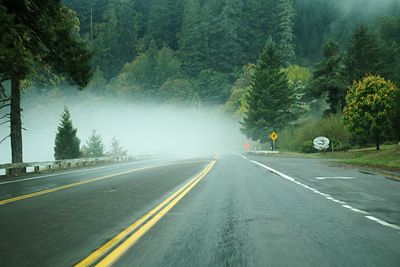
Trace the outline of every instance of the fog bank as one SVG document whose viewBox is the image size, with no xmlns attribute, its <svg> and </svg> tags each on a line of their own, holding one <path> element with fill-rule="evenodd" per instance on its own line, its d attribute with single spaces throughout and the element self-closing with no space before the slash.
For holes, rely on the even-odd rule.
<svg viewBox="0 0 400 267">
<path fill-rule="evenodd" d="M 28 130 L 23 132 L 24 162 L 53 160 L 55 135 L 64 107 L 67 106 L 71 114 L 74 127 L 78 129 L 77 135 L 81 140 L 81 147 L 85 143 L 94 128 L 102 137 L 107 152 L 110 148 L 111 141 L 114 136 L 131 155 L 152 153 L 161 154 L 172 154 L 186 156 L 201 154 L 210 154 L 220 150 L 236 147 L 240 147 L 244 139 L 240 132 L 238 123 L 215 109 L 203 108 L 198 109 L 186 107 L 164 106 L 153 104 L 137 104 L 116 102 L 107 100 L 83 101 L 76 97 L 76 99 L 54 101 L 54 97 L 48 101 L 42 100 L 36 104 L 29 103 L 24 105 L 23 118 L 23 126 Z M 10 143 L 8 139 L 0 145 L 0 163 L 10 163 Z M 6 135 L 9 130 L 8 125 L 4 125 L 0 128 L 2 135 Z"/>
</svg>

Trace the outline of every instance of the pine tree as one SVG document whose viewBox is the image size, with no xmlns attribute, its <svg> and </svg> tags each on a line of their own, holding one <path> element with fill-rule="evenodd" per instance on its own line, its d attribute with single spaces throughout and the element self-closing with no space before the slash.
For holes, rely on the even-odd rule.
<svg viewBox="0 0 400 267">
<path fill-rule="evenodd" d="M 48 1 L 27 0 L 23 1 L 0 1 L 0 23 L 3 27 L 0 36 L 0 82 L 11 80 L 11 115 L 10 122 L 12 162 L 19 163 L 23 162 L 21 108 L 21 82 L 40 67 L 66 78 L 68 82 L 83 88 L 87 85 L 92 75 L 91 62 L 92 54 L 85 43 L 79 39 L 79 23 L 75 12 L 65 7 L 61 1 Z"/>
<path fill-rule="evenodd" d="M 330 107 L 326 112 L 327 114 L 332 113 L 337 113 L 343 110 L 345 103 L 346 88 L 347 84 L 345 78 L 343 62 L 342 61 L 343 59 L 339 52 L 339 46 L 335 41 L 331 40 L 326 43 L 323 47 L 323 51 L 324 57 L 323 61 L 318 64 L 313 74 L 313 82 L 310 94 L 315 97 L 322 98 L 326 93 L 327 97 L 327 101 Z"/>
<path fill-rule="evenodd" d="M 87 158 L 102 157 L 104 156 L 104 147 L 101 136 L 97 134 L 95 130 L 93 130 L 91 135 L 88 140 L 87 140 L 85 145 L 82 149 L 82 151 L 83 157 Z"/>
<path fill-rule="evenodd" d="M 207 41 L 208 54 L 207 61 L 207 68 L 213 69 L 219 72 L 226 73 L 231 72 L 234 68 L 238 68 L 245 63 L 244 52 L 243 54 L 244 41 L 243 37 L 239 35 L 242 24 L 241 18 L 243 17 L 242 13 L 243 5 L 241 0 L 227 0 L 223 1 L 219 0 L 209 0 L 205 3 L 204 10 L 205 21 L 209 23 L 206 37 Z"/>
<path fill-rule="evenodd" d="M 352 37 L 350 46 L 347 52 L 345 59 L 346 72 L 348 73 L 348 77 L 350 84 L 354 81 L 358 81 L 362 78 L 368 74 L 376 75 L 379 74 L 383 66 L 382 58 L 381 49 L 377 36 L 368 29 L 365 25 L 362 25 L 357 28 Z"/>
<path fill-rule="evenodd" d="M 386 17 L 381 20 L 380 29 L 380 35 L 384 42 L 385 48 L 382 52 L 383 52 L 383 62 L 385 62 L 381 71 L 382 76 L 383 76 L 394 82 L 400 87 L 400 16 L 398 17 Z"/>
<path fill-rule="evenodd" d="M 132 61 L 138 53 L 137 49 L 138 43 L 138 36 L 142 26 L 141 18 L 136 9 L 134 1 L 116 0 L 111 0 L 104 15 L 105 21 L 97 25 L 93 42 L 93 46 L 96 51 L 94 59 L 94 64 L 99 67 L 103 73 L 105 78 L 109 80 L 117 75 L 125 63 Z"/>
<path fill-rule="evenodd" d="M 204 31 L 205 26 L 202 22 L 202 9 L 199 0 L 188 0 L 185 5 L 181 31 L 179 37 L 179 56 L 182 62 L 182 69 L 184 73 L 190 76 L 194 76 L 200 72 L 201 70 L 205 68 L 205 60 L 207 57 L 207 42 Z"/>
<path fill-rule="evenodd" d="M 243 1 L 242 5 L 243 7 L 238 18 L 240 22 L 240 26 L 238 35 L 242 37 L 243 39 L 242 49 L 244 54 L 244 58 L 247 59 L 247 63 L 256 61 L 259 55 L 260 51 L 262 51 L 265 45 L 265 42 L 259 40 L 266 40 L 268 37 L 273 35 L 275 30 L 276 18 L 274 14 L 276 4 L 276 0 L 249 0 L 247 1 Z"/>
<path fill-rule="evenodd" d="M 109 153 L 107 154 L 110 156 L 116 157 L 117 156 L 125 156 L 127 155 L 127 151 L 121 146 L 119 141 L 114 137 L 113 137 L 111 145 L 111 149 Z"/>
<path fill-rule="evenodd" d="M 181 27 L 183 12 L 183 0 L 155 0 L 152 6 L 150 13 L 147 32 L 146 38 L 150 40 L 155 40 L 156 43 L 160 45 L 165 45 L 176 51 L 178 48 L 178 43 L 177 36 L 179 31 Z"/>
<path fill-rule="evenodd" d="M 248 109 L 242 124 L 242 132 L 251 139 L 265 143 L 268 139 L 268 133 L 271 131 L 277 131 L 281 129 L 293 120 L 294 116 L 291 110 L 294 103 L 293 93 L 288 84 L 287 76 L 283 69 L 282 57 L 279 50 L 271 38 L 267 43 L 258 60 L 252 81 L 249 95 L 247 96 Z"/>
<path fill-rule="evenodd" d="M 77 132 L 77 129 L 73 127 L 71 117 L 66 106 L 63 113 L 61 117 L 61 122 L 57 130 L 55 141 L 54 152 L 54 156 L 56 160 L 67 159 L 74 159 L 80 157 L 80 152 L 79 148 L 80 144 L 80 139 L 76 136 Z"/>
<path fill-rule="evenodd" d="M 295 38 L 295 44 L 297 59 L 300 59 L 305 62 L 308 66 L 310 62 L 318 62 L 322 56 L 321 52 L 321 48 L 326 40 L 326 37 L 332 35 L 332 24 L 334 24 L 342 14 L 342 8 L 339 8 L 339 5 L 337 1 L 306 0 L 296 0 L 295 5 L 296 14 L 294 26 Z"/>
<path fill-rule="evenodd" d="M 278 18 L 276 19 L 277 23 L 277 37 L 282 55 L 283 61 L 285 65 L 289 65 L 289 63 L 293 60 L 295 56 L 294 41 L 294 35 L 293 31 L 295 14 L 294 4 L 294 0 L 278 0 L 277 7 L 277 14 Z"/>
</svg>

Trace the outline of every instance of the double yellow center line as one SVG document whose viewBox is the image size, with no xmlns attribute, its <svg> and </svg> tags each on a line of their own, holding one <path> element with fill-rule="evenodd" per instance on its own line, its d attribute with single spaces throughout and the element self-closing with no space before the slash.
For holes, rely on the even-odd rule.
<svg viewBox="0 0 400 267">
<path fill-rule="evenodd" d="M 114 263 L 131 247 L 166 214 L 189 192 L 206 176 L 215 164 L 217 160 L 212 160 L 201 172 L 194 176 L 191 180 L 153 209 L 106 243 L 87 257 L 74 266 L 77 267 L 90 266 L 94 264 L 99 267 L 110 266 Z"/>
<path fill-rule="evenodd" d="M 82 181 L 69 184 L 48 189 L 27 194 L 7 199 L 0 200 L 0 206 L 18 201 L 27 199 L 59 191 L 75 187 L 82 185 L 91 183 L 107 179 L 114 177 L 128 174 L 140 171 L 154 168 L 167 166 L 177 164 L 183 164 L 194 163 L 192 162 L 179 162 L 177 163 L 170 163 L 154 165 L 149 166 L 140 168 L 133 169 L 121 172 L 115 173 L 94 178 L 89 179 Z"/>
</svg>

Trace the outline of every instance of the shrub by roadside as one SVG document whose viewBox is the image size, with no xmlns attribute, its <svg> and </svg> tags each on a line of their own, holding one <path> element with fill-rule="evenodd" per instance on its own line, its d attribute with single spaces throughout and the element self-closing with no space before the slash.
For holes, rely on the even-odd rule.
<svg viewBox="0 0 400 267">
<path fill-rule="evenodd" d="M 279 139 L 279 146 L 281 150 L 288 151 L 292 151 L 306 153 L 311 153 L 318 152 L 313 147 L 313 140 L 319 136 L 324 136 L 328 138 L 332 141 L 334 151 L 341 151 L 350 149 L 349 141 L 350 133 L 345 127 L 343 120 L 343 116 L 340 114 L 336 114 L 325 117 L 319 120 L 305 122 L 301 125 L 291 126 L 281 131 Z M 332 150 L 331 146 L 329 150 Z"/>
</svg>

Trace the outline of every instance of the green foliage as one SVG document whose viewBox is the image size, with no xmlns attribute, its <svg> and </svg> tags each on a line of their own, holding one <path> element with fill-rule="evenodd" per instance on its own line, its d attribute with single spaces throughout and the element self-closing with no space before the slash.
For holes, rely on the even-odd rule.
<svg viewBox="0 0 400 267">
<path fill-rule="evenodd" d="M 376 144 L 377 151 L 385 135 L 389 134 L 393 126 L 392 124 L 396 115 L 396 109 L 399 103 L 395 101 L 398 100 L 399 90 L 393 83 L 378 76 L 369 75 L 359 81 L 354 83 L 350 89 L 346 97 L 346 106 L 344 112 L 346 125 L 349 127 L 355 140 L 360 139 L 374 140 Z"/>
<path fill-rule="evenodd" d="M 380 26 L 380 33 L 383 39 L 390 43 L 391 42 L 395 42 L 400 43 L 400 16 L 396 17 L 392 16 L 386 16 L 382 18 L 381 17 Z"/>
<path fill-rule="evenodd" d="M 180 104 L 185 105 L 191 105 L 193 96 L 193 88 L 192 84 L 188 81 L 183 79 L 175 79 L 173 80 L 169 80 L 164 83 L 160 88 L 157 95 L 159 100 L 163 103 L 173 104 L 178 105 Z"/>
<path fill-rule="evenodd" d="M 205 33 L 203 29 L 203 25 L 201 23 L 201 8 L 199 0 L 188 0 L 185 6 L 182 27 L 179 38 L 180 57 L 182 62 L 182 68 L 184 73 L 190 76 L 194 76 L 202 70 L 205 66 L 204 58 L 206 57 L 206 45 Z"/>
<path fill-rule="evenodd" d="M 295 14 L 294 5 L 294 0 L 277 0 L 277 7 L 276 14 L 278 18 L 277 21 L 277 30 L 278 40 L 283 60 L 285 65 L 289 65 L 295 57 L 295 52 L 293 40 L 294 38 L 293 27 Z"/>
<path fill-rule="evenodd" d="M 382 48 L 377 35 L 369 30 L 365 25 L 362 25 L 357 28 L 352 37 L 351 42 L 346 55 L 344 61 L 349 82 L 357 81 L 364 77 L 365 75 L 369 74 L 378 75 L 383 66 L 382 58 Z"/>
<path fill-rule="evenodd" d="M 80 144 L 80 139 L 76 135 L 77 129 L 73 127 L 71 117 L 69 111 L 65 106 L 63 113 L 61 117 L 61 121 L 58 127 L 55 140 L 54 152 L 54 156 L 56 160 L 67 159 L 74 159 L 80 157 L 80 152 L 79 148 Z"/>
<path fill-rule="evenodd" d="M 167 46 L 176 51 L 178 48 L 178 42 L 177 37 L 182 25 L 183 10 L 183 6 L 184 0 L 155 0 L 150 10 L 148 23 L 147 34 L 145 38 L 148 40 L 154 40 L 158 44 L 162 44 Z"/>
<path fill-rule="evenodd" d="M 319 136 L 324 136 L 333 141 L 334 150 L 340 150 L 347 149 L 349 146 L 350 133 L 345 126 L 343 119 L 343 115 L 339 114 L 332 114 L 317 120 L 304 122 L 300 125 L 293 126 L 289 126 L 279 133 L 279 145 L 282 150 L 310 153 L 315 152 L 313 148 L 313 140 Z"/>
<path fill-rule="evenodd" d="M 247 100 L 248 106 L 248 110 L 242 124 L 242 132 L 248 137 L 255 141 L 259 141 L 264 144 L 268 140 L 267 133 L 273 130 L 277 131 L 285 127 L 291 121 L 295 119 L 292 108 L 294 103 L 293 93 L 289 88 L 287 76 L 282 67 L 283 65 L 281 56 L 279 51 L 275 44 L 270 40 L 261 54 L 256 66 L 249 95 Z"/>
<path fill-rule="evenodd" d="M 339 5 L 336 1 L 306 0 L 295 0 L 295 6 L 296 14 L 294 28 L 297 60 L 303 64 L 310 65 L 320 60 L 322 56 L 321 49 L 327 37 L 328 38 L 338 37 L 332 35 L 336 33 L 329 32 L 335 24 L 338 33 L 342 31 L 340 22 L 342 15 Z"/>
<path fill-rule="evenodd" d="M 230 79 L 230 75 L 222 73 L 209 69 L 206 69 L 201 71 L 195 80 L 195 87 L 198 94 L 202 102 L 213 104 L 221 104 L 225 103 L 228 98 L 230 94 L 231 83 Z"/>
<path fill-rule="evenodd" d="M 329 105 L 329 109 L 325 111 L 326 114 L 342 112 L 345 104 L 345 97 L 346 83 L 344 66 L 342 60 L 342 56 L 339 52 L 339 46 L 335 41 L 331 40 L 326 43 L 323 48 L 324 59 L 316 67 L 313 74 L 313 80 L 310 95 L 318 98 L 327 97 L 327 102 Z"/>
<path fill-rule="evenodd" d="M 180 76 L 180 63 L 176 56 L 174 51 L 164 46 L 161 50 L 157 50 L 154 42 L 151 42 L 149 49 L 144 53 L 140 55 L 133 61 L 125 66 L 117 78 L 116 89 L 133 93 L 134 95 L 146 98 L 155 96 L 162 84 L 164 84 L 168 79 L 172 79 Z"/>
<path fill-rule="evenodd" d="M 239 78 L 235 82 L 231 90 L 231 94 L 224 106 L 224 111 L 232 115 L 239 120 L 242 120 L 244 117 L 246 112 L 248 112 L 247 105 L 248 107 L 247 101 L 248 97 L 251 87 L 251 81 L 254 74 L 255 65 L 249 64 L 243 68 Z"/>
<path fill-rule="evenodd" d="M 385 17 L 381 19 L 380 26 L 380 34 L 385 46 L 383 50 L 383 59 L 384 63 L 385 63 L 381 72 L 384 77 L 394 82 L 400 87 L 400 13 L 398 17 Z"/>
<path fill-rule="evenodd" d="M 373 26 L 376 19 L 383 14 L 398 16 L 399 5 L 396 0 L 392 0 L 393 4 L 380 3 L 380 9 L 373 5 L 374 1 L 356 0 L 295 0 L 145 0 L 64 0 L 63 2 L 78 12 L 82 37 L 90 40 L 91 24 L 91 10 L 93 14 L 93 41 L 92 46 L 96 52 L 94 65 L 102 70 L 107 81 L 115 77 L 127 62 L 131 62 L 138 55 L 147 49 L 152 39 L 159 49 L 165 44 L 178 54 L 183 66 L 182 71 L 191 78 L 196 77 L 201 70 L 211 69 L 225 74 L 239 69 L 248 62 L 254 62 L 264 46 L 264 41 L 271 35 L 282 51 L 285 64 L 294 62 L 298 64 L 310 66 L 319 60 L 322 55 L 320 49 L 325 40 L 333 38 L 340 43 L 345 43 L 357 25 L 361 23 Z M 392 25 L 390 21 L 385 25 Z"/>
<path fill-rule="evenodd" d="M 302 115 L 307 113 L 311 109 L 307 93 L 309 89 L 312 76 L 310 69 L 296 65 L 290 65 L 289 67 L 285 68 L 285 70 L 288 80 L 288 84 L 290 89 L 294 94 L 294 100 L 293 111 L 296 117 L 301 118 Z"/>
<path fill-rule="evenodd" d="M 312 76 L 312 74 L 309 68 L 304 67 L 296 65 L 289 65 L 285 70 L 287 74 L 289 85 L 296 93 L 306 93 L 308 85 L 308 84 L 311 80 Z"/>
<path fill-rule="evenodd" d="M 300 147 L 298 152 L 303 153 L 314 153 L 318 152 L 318 150 L 314 148 L 313 143 L 313 142 L 308 140 L 304 142 Z"/>
<path fill-rule="evenodd" d="M 101 71 L 98 67 L 94 73 L 93 77 L 87 87 L 85 91 L 96 95 L 100 95 L 104 94 L 106 90 L 107 82 L 102 71 Z"/>
<path fill-rule="evenodd" d="M 126 62 L 131 62 L 138 53 L 137 49 L 140 29 L 141 25 L 141 15 L 136 11 L 135 1 L 117 0 L 111 0 L 109 3 L 104 15 L 105 19 L 103 22 L 100 22 L 95 25 L 95 33 L 93 43 L 95 50 L 94 64 L 102 71 L 106 79 L 108 80 L 117 75 Z"/>
<path fill-rule="evenodd" d="M 10 2 L 5 2 L 0 5 L 1 19 L 0 24 L 4 27 L 0 38 L 0 68 L 2 80 L 17 76 L 20 80 L 25 78 L 32 70 L 35 64 L 46 68 L 50 68 L 53 72 L 61 75 L 65 77 L 72 83 L 82 87 L 86 86 L 90 79 L 91 75 L 91 65 L 90 67 L 91 52 L 87 49 L 86 44 L 80 41 L 78 33 L 79 27 L 75 12 L 63 6 L 59 1 L 47 2 L 31 0 L 20 2 L 15 5 Z"/>
<path fill-rule="evenodd" d="M 92 75 L 91 64 L 92 53 L 80 39 L 79 34 L 79 23 L 75 12 L 67 8 L 59 1 L 25 0 L 27 1 L 1 1 L 0 6 L 0 23 L 3 27 L 0 36 L 0 83 L 6 80 L 11 80 L 11 95 L 10 130 L 12 162 L 19 163 L 23 161 L 21 114 L 20 102 L 21 98 L 21 82 L 36 70 L 40 68 L 63 77 L 71 84 L 83 88 L 88 84 Z"/>
<path fill-rule="evenodd" d="M 207 68 L 223 73 L 227 73 L 231 72 L 236 68 L 240 68 L 245 62 L 245 56 L 242 44 L 245 42 L 241 36 L 240 31 L 242 24 L 241 18 L 243 18 L 242 12 L 243 6 L 243 0 L 233 0 L 225 1 L 209 0 L 205 2 L 203 10 L 204 17 L 208 19 L 203 22 L 203 26 L 207 29 L 206 33 L 207 47 L 207 56 L 206 58 Z"/>
<path fill-rule="evenodd" d="M 97 134 L 95 130 L 93 130 L 91 135 L 84 146 L 82 148 L 82 155 L 85 159 L 86 158 L 102 157 L 105 155 L 104 152 L 104 147 L 101 136 Z"/>
</svg>

